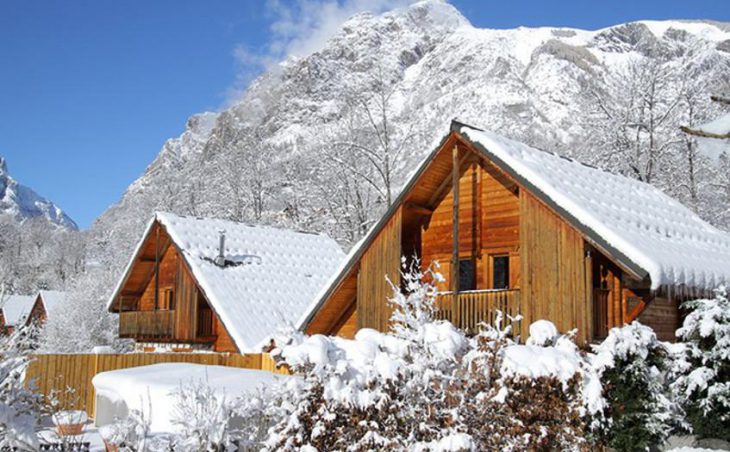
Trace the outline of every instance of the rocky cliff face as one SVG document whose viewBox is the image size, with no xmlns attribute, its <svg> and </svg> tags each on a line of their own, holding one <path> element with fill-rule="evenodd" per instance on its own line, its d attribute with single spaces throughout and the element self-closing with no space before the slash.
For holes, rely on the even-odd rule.
<svg viewBox="0 0 730 452">
<path fill-rule="evenodd" d="M 74 221 L 52 202 L 42 197 L 30 188 L 19 183 L 11 177 L 8 171 L 7 163 L 4 158 L 0 156 L 0 215 L 8 215 L 20 222 L 35 218 L 45 218 L 54 226 L 73 230 L 77 230 L 77 226 Z"/>
<path fill-rule="evenodd" d="M 343 114 L 350 100 L 370 96 L 384 83 L 389 87 L 388 108 L 391 122 L 409 125 L 410 135 L 396 169 L 396 182 L 402 182 L 409 171 L 446 131 L 453 117 L 540 146 L 566 153 L 585 145 L 587 109 L 586 93 L 598 86 L 608 74 L 636 60 L 671 63 L 692 57 L 694 67 L 705 68 L 695 76 L 714 80 L 730 63 L 730 24 L 675 21 L 628 23 L 596 31 L 562 28 L 524 28 L 497 30 L 475 28 L 453 6 L 440 1 L 428 1 L 382 15 L 360 14 L 348 20 L 322 50 L 303 58 L 289 59 L 254 81 L 237 102 L 221 112 L 192 115 L 182 136 L 170 139 L 142 176 L 131 185 L 119 202 L 97 219 L 91 233 L 102 246 L 117 246 L 120 255 L 127 256 L 136 236 L 156 208 L 184 214 L 222 216 L 223 190 L 219 176 L 227 168 L 220 156 L 230 151 L 227 145 L 242 130 L 256 129 L 262 148 L 271 149 L 266 158 L 276 163 L 269 177 L 277 181 L 276 190 L 270 190 L 265 221 L 322 230 L 333 227 L 322 212 L 324 203 L 308 181 L 316 176 L 309 165 L 297 166 L 311 154 L 327 146 L 331 131 L 344 128 L 348 119 Z M 306 204 L 305 212 L 294 219 L 286 215 L 293 203 Z"/>
</svg>

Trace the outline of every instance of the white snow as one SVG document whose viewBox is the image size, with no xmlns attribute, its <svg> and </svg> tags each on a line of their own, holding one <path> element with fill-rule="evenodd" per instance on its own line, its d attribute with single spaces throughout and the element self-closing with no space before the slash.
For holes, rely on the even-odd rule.
<svg viewBox="0 0 730 452">
<path fill-rule="evenodd" d="M 205 382 L 220 396 L 230 399 L 252 393 L 261 387 L 285 380 L 291 377 L 265 371 L 257 370 L 183 363 L 164 363 L 99 373 L 92 379 L 97 395 L 97 411 L 101 408 L 114 413 L 97 412 L 97 424 L 105 424 L 114 419 L 114 415 L 122 417 L 132 410 L 139 410 L 150 422 L 150 430 L 155 433 L 169 432 L 173 433 L 177 431 L 173 423 L 175 400 L 174 392 L 186 384 Z M 99 403 L 100 397 L 103 403 Z"/>
<path fill-rule="evenodd" d="M 62 425 L 85 424 L 89 421 L 88 416 L 85 411 L 77 410 L 70 410 L 66 411 L 61 411 L 53 414 L 52 419 L 53 423 L 57 426 Z"/>
<path fill-rule="evenodd" d="M 547 320 L 538 320 L 529 325 L 529 339 L 526 341 L 527 345 L 534 345 L 543 346 L 551 344 L 559 335 L 559 333 L 555 325 L 551 322 Z"/>
<path fill-rule="evenodd" d="M 680 203 L 648 184 L 622 176 L 611 174 L 549 152 L 539 150 L 490 132 L 478 131 L 464 126 L 460 133 L 485 148 L 489 158 L 495 158 L 532 184 L 539 191 L 649 274 L 652 288 L 656 289 L 663 285 L 682 285 L 699 288 L 714 288 L 730 280 L 730 236 L 709 225 Z"/>
<path fill-rule="evenodd" d="M 61 307 L 65 301 L 66 293 L 62 291 L 48 290 L 42 290 L 38 292 L 46 312 L 46 315 L 50 317 L 52 313 Z"/>
<path fill-rule="evenodd" d="M 159 212 L 155 216 L 181 251 L 195 278 L 241 352 L 258 352 L 279 329 L 295 322 L 304 312 L 324 284 L 338 267 L 344 255 L 338 244 L 327 236 L 268 227 L 254 226 L 218 219 L 185 217 Z M 225 258 L 237 265 L 219 266 L 212 261 L 218 254 L 219 231 L 225 231 Z M 123 282 L 123 277 L 109 302 L 110 307 Z M 134 257 L 126 268 L 125 275 L 134 263 Z M 154 223 L 154 219 L 148 227 L 145 238 Z M 142 247 L 143 239 L 137 247 Z"/>
<path fill-rule="evenodd" d="M 2 311 L 6 325 L 13 326 L 19 325 L 31 312 L 35 299 L 35 297 L 27 295 L 5 295 L 0 300 L 0 308 Z"/>
</svg>

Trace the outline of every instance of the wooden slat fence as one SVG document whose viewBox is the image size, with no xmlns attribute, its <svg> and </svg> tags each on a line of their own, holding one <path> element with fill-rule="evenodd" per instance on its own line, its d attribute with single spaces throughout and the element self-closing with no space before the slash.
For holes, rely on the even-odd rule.
<svg viewBox="0 0 730 452">
<path fill-rule="evenodd" d="M 239 368 L 266 370 L 274 373 L 289 374 L 286 368 L 277 368 L 273 358 L 267 354 L 176 353 L 131 353 L 129 354 L 39 354 L 34 356 L 26 372 L 26 384 L 33 386 L 37 392 L 48 395 L 55 391 L 63 393 L 70 387 L 74 392 L 74 397 L 63 396 L 59 397 L 63 409 L 83 409 L 93 418 L 95 393 L 91 380 L 97 374 L 102 372 L 161 363 L 188 363 L 225 366 Z"/>
</svg>

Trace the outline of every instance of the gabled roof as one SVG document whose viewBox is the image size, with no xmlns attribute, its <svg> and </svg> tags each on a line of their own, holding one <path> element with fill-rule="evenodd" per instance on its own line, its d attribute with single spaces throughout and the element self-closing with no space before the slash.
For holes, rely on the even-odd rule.
<svg viewBox="0 0 730 452">
<path fill-rule="evenodd" d="M 383 217 L 351 251 L 336 274 L 297 323 L 298 328 L 304 328 L 332 293 L 351 271 L 367 248 L 414 187 L 449 139 L 455 136 L 506 173 L 544 202 L 585 235 L 587 239 L 609 253 L 613 259 L 636 278 L 649 278 L 653 289 L 668 286 L 708 289 L 730 282 L 730 236 L 705 222 L 683 205 L 651 185 L 619 175 L 612 174 L 553 153 L 537 149 L 516 141 L 454 121 L 450 132 L 411 176 L 396 200 Z"/>
<path fill-rule="evenodd" d="M 254 226 L 218 219 L 185 217 L 159 212 L 151 221 L 134 255 L 138 254 L 155 223 L 161 224 L 180 253 L 202 291 L 241 352 L 258 352 L 277 331 L 298 319 L 339 265 L 344 255 L 337 243 L 327 236 L 270 227 Z M 218 254 L 220 231 L 225 231 L 225 259 L 235 264 L 222 267 L 212 262 Z M 135 261 L 133 257 L 108 304 L 110 309 Z"/>
<path fill-rule="evenodd" d="M 458 131 L 488 158 L 506 170 L 543 199 L 551 204 L 577 228 L 615 252 L 625 265 L 648 274 L 653 290 L 663 286 L 680 286 L 702 289 L 710 289 L 730 281 L 730 236 L 707 223 L 679 202 L 653 186 L 630 178 L 609 173 L 550 152 L 542 151 L 492 133 L 461 126 Z"/>
<path fill-rule="evenodd" d="M 62 291 L 48 290 L 41 290 L 38 295 L 44 306 L 45 312 L 46 310 L 46 315 L 50 315 L 52 311 L 56 310 L 65 302 L 66 292 Z"/>
<path fill-rule="evenodd" d="M 0 301 L 0 308 L 2 311 L 6 325 L 13 326 L 17 326 L 30 314 L 35 300 L 35 296 L 25 295 L 4 295 Z"/>
</svg>

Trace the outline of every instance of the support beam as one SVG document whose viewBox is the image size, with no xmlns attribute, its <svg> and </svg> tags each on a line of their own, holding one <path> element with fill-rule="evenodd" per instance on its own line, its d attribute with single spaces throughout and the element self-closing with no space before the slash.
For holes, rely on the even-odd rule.
<svg viewBox="0 0 730 452">
<path fill-rule="evenodd" d="M 412 202 L 407 202 L 405 205 L 405 209 L 416 214 L 429 216 L 429 215 L 433 214 L 434 209 Z"/>
<path fill-rule="evenodd" d="M 459 290 L 459 190 L 460 168 L 459 150 L 458 146 L 454 146 L 452 153 L 452 188 L 453 198 L 452 221 L 452 279 L 451 286 L 454 293 L 455 301 Z"/>
<path fill-rule="evenodd" d="M 432 196 L 429 200 L 427 206 L 433 207 L 444 197 L 450 187 L 453 183 L 453 180 L 449 180 L 452 178 L 446 177 L 436 190 Z M 458 168 L 459 173 L 463 172 L 462 169 L 468 164 L 470 160 L 474 158 L 473 154 L 470 152 L 465 152 L 462 156 L 458 161 L 456 168 Z"/>
<path fill-rule="evenodd" d="M 160 238 L 160 228 L 159 224 L 156 230 L 155 255 L 155 282 L 154 305 L 154 309 L 156 312 L 159 308 L 159 275 L 160 253 L 160 248 L 159 244 Z"/>
</svg>

